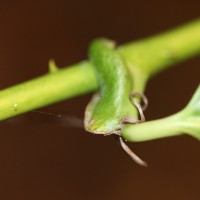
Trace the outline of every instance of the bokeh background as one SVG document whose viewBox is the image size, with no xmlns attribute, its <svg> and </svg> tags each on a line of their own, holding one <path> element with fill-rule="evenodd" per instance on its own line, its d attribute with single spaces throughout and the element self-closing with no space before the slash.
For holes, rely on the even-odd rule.
<svg viewBox="0 0 200 200">
<path fill-rule="evenodd" d="M 119 200 L 123 199 L 146 200 L 200 200 L 199 188 L 200 176 L 200 142 L 188 136 L 184 136 L 139 143 L 133 143 L 129 145 L 149 164 L 149 168 L 143 168 L 134 163 L 125 153 L 112 137 L 97 136 L 87 133 L 83 129 L 71 127 L 64 119 L 36 113 L 28 113 L 0 123 L 0 199 L 7 200 L 47 199 L 52 200 Z M 200 1 L 192 0 L 188 1 L 176 0 L 161 1 L 157 0 L 142 1 L 126 0 L 102 0 L 96 1 L 80 0 L 33 0 L 26 1 L 0 0 L 0 89 L 31 79 L 47 72 L 48 60 L 54 58 L 59 67 L 63 67 L 87 58 L 87 50 L 89 42 L 96 37 L 103 36 L 116 40 L 119 44 L 138 39 L 166 30 L 199 17 Z M 200 57 L 196 57 L 154 77 L 147 86 L 146 93 L 151 103 L 146 113 L 147 120 L 163 117 L 178 111 L 187 103 L 199 83 L 200 65 Z M 83 118 L 84 108 L 92 96 L 89 94 L 49 106 L 40 110 L 57 114 L 61 114 Z"/>
</svg>

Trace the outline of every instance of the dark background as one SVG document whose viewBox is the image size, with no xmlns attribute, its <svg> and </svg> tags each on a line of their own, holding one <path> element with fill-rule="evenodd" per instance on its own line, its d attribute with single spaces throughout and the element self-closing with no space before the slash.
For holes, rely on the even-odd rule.
<svg viewBox="0 0 200 200">
<path fill-rule="evenodd" d="M 196 200 L 200 199 L 199 183 L 200 179 L 200 142 L 188 136 L 183 136 L 133 144 L 129 145 L 149 164 L 149 168 L 143 168 L 135 164 L 124 152 L 112 137 L 97 136 L 87 133 L 82 129 L 74 128 L 67 125 L 61 125 L 64 121 L 51 116 L 34 113 L 29 113 L 0 123 L 0 199 L 9 200 L 41 199 L 56 200 L 72 199 L 91 200 L 119 200 L 123 199 L 146 200 Z M 48 60 L 54 58 L 59 66 L 66 66 L 87 58 L 87 48 L 90 41 L 94 38 L 104 36 L 122 43 L 141 38 L 166 30 L 199 17 L 200 2 L 195 0 L 186 1 L 178 0 L 159 1 L 159 0 L 140 1 L 112 0 L 86 1 L 42 0 L 26 1 L 0 0 L 0 88 L 2 89 L 46 73 Z M 146 113 L 147 120 L 163 117 L 178 111 L 187 103 L 199 83 L 200 65 L 200 57 L 182 63 L 152 79 L 147 86 L 146 93 L 151 103 Z M 86 95 L 47 107 L 40 110 L 83 118 L 83 112 L 92 95 Z"/>
</svg>

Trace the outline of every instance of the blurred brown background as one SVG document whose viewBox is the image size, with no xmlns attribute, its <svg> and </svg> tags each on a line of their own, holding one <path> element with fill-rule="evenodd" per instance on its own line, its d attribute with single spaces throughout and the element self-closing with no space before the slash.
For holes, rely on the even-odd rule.
<svg viewBox="0 0 200 200">
<path fill-rule="evenodd" d="M 57 118 L 35 113 L 29 113 L 0 123 L 0 199 L 5 200 L 45 199 L 52 200 L 62 200 L 66 199 L 73 200 L 119 200 L 123 199 L 146 200 L 200 200 L 199 186 L 200 178 L 200 142 L 190 137 L 186 136 L 163 139 L 130 145 L 149 165 L 148 169 L 137 166 L 125 153 L 112 137 L 96 136 L 85 132 L 84 130 L 62 125 Z M 0 0 L 0 89 L 4 88 L 46 73 L 48 60 L 54 58 L 59 66 L 66 66 L 77 62 L 87 57 L 87 48 L 90 41 L 99 36 L 104 36 L 122 43 L 141 38 L 163 31 L 199 17 L 200 2 L 195 0 L 186 1 L 178 0 L 161 1 L 157 0 L 142 1 L 126 0 L 72 1 L 56 0 L 24 1 Z M 146 113 L 147 119 L 153 119 L 166 116 L 179 110 L 186 104 L 199 83 L 200 65 L 200 57 L 182 63 L 155 77 L 149 82 L 146 93 L 150 101 L 150 105 Z M 41 109 L 41 110 L 61 114 L 82 117 L 86 105 L 92 95 L 87 95 Z"/>
</svg>

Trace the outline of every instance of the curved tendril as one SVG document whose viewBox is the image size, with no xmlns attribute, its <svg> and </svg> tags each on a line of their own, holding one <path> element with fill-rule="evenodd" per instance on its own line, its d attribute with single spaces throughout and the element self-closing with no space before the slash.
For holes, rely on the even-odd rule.
<svg viewBox="0 0 200 200">
<path fill-rule="evenodd" d="M 148 106 L 149 102 L 148 104 L 148 99 L 143 93 L 137 92 L 133 92 L 130 94 L 130 98 L 133 99 L 135 99 L 133 98 L 137 96 L 141 97 L 144 104 L 142 107 L 142 110 L 145 111 Z"/>
<path fill-rule="evenodd" d="M 119 137 L 119 139 L 121 146 L 128 155 L 138 164 L 142 166 L 147 167 L 147 163 L 140 158 L 127 146 L 122 137 Z"/>
<path fill-rule="evenodd" d="M 130 98 L 132 101 L 132 102 L 136 107 L 137 108 L 140 115 L 140 120 L 131 118 L 127 116 L 123 117 L 122 120 L 122 124 L 124 124 L 124 125 L 128 123 L 134 124 L 143 122 L 145 121 L 145 117 L 143 113 L 143 111 L 147 108 L 148 104 L 148 100 L 146 96 L 143 94 L 138 92 L 134 92 L 130 94 Z M 121 136 L 119 138 L 121 146 L 128 155 L 138 164 L 142 166 L 143 166 L 147 167 L 147 163 L 145 162 L 140 158 L 130 149 Z M 140 104 L 135 98 L 135 96 L 138 96 L 142 98 L 144 104 L 143 107 Z"/>
<path fill-rule="evenodd" d="M 143 94 L 138 92 L 134 92 L 130 94 L 130 98 L 132 101 L 132 102 L 136 107 L 137 108 L 140 115 L 140 120 L 137 121 L 139 122 L 143 122 L 145 121 L 145 117 L 143 113 L 143 112 L 148 106 L 148 101 L 147 97 Z M 137 96 L 141 97 L 144 103 L 143 108 L 138 101 L 137 101 L 135 97 Z"/>
</svg>

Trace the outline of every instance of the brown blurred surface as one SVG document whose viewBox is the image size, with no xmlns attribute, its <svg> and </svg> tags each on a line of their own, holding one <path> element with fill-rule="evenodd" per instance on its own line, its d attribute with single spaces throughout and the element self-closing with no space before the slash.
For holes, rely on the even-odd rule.
<svg viewBox="0 0 200 200">
<path fill-rule="evenodd" d="M 200 200 L 199 186 L 200 176 L 200 143 L 194 139 L 186 136 L 170 138 L 134 144 L 129 145 L 149 164 L 148 168 L 139 167 L 123 152 L 112 137 L 95 136 L 77 128 L 61 126 L 57 123 L 53 123 L 49 116 L 33 113 L 29 113 L 1 123 L 0 128 L 0 200 L 28 200 L 34 199 L 62 200 L 66 199 L 73 200 L 119 200 L 123 199 L 146 200 Z M 59 66 L 66 66 L 77 62 L 87 57 L 87 48 L 90 41 L 95 37 L 104 36 L 122 43 L 141 38 L 163 31 L 199 17 L 200 2 L 195 0 L 186 1 L 176 0 L 160 1 L 156 0 L 142 1 L 103 0 L 99 1 L 70 1 L 56 0 L 26 1 L 0 0 L 0 89 L 30 79 L 47 72 L 47 63 L 50 58 L 54 58 Z M 150 101 L 150 105 L 146 114 L 148 120 L 166 116 L 179 110 L 186 104 L 199 83 L 200 65 L 200 57 L 183 63 L 153 78 L 148 84 L 146 93 Z M 87 95 L 44 108 L 43 110 L 55 113 L 82 117 L 85 107 L 91 96 Z"/>
</svg>

